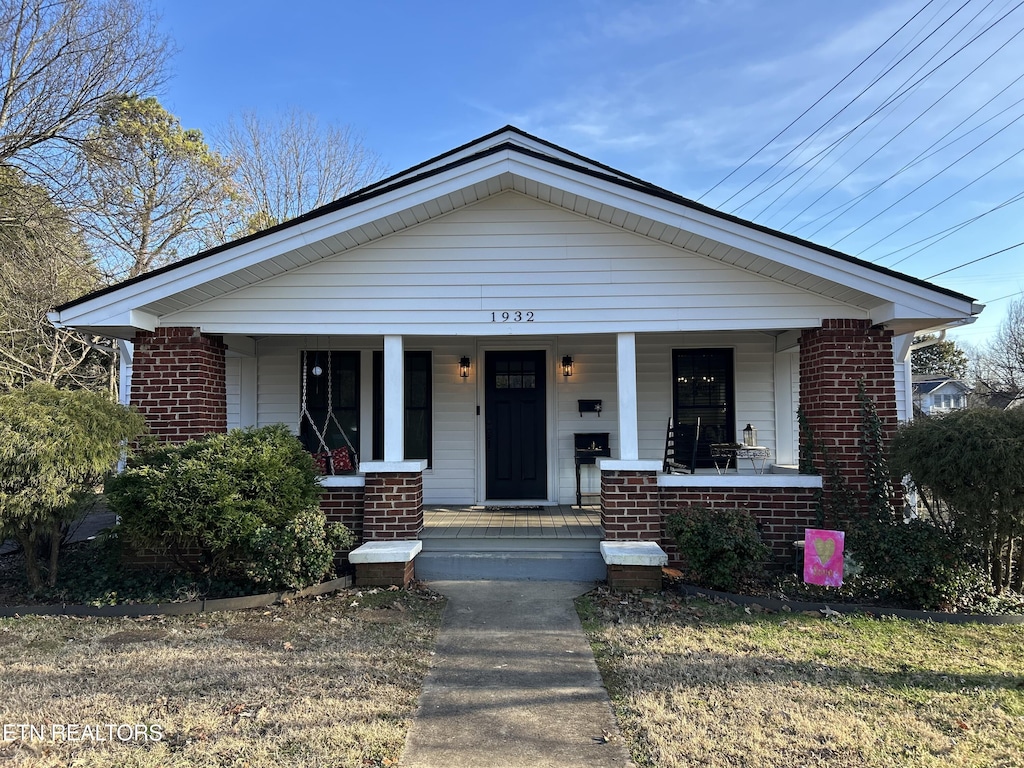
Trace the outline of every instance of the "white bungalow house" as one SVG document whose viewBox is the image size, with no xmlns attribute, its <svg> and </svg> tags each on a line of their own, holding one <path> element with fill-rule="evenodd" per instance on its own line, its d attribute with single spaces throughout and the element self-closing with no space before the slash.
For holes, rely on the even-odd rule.
<svg viewBox="0 0 1024 768">
<path fill-rule="evenodd" d="M 944 376 L 924 375 L 914 375 L 912 381 L 913 406 L 923 415 L 935 415 L 947 413 L 968 407 L 968 399 L 971 389 L 964 381 Z"/>
<path fill-rule="evenodd" d="M 663 516 L 687 501 L 750 507 L 779 556 L 814 518 L 814 495 L 821 477 L 798 474 L 798 404 L 808 432 L 843 467 L 855 489 L 860 478 L 858 381 L 866 387 L 888 429 L 911 412 L 909 349 L 913 335 L 970 322 L 982 308 L 969 297 L 717 211 L 508 126 L 283 224 L 55 308 L 53 322 L 123 339 L 131 400 L 145 415 L 155 435 L 181 441 L 213 430 L 284 422 L 316 452 L 350 446 L 357 456 L 354 472 L 324 477 L 324 507 L 366 540 L 431 538 L 431 515 L 472 511 L 477 528 L 529 506 L 562 518 L 579 510 L 578 492 L 600 505 L 589 524 L 592 550 L 600 539 L 664 540 Z M 668 420 L 686 428 L 700 425 L 694 474 L 663 472 Z M 756 429 L 758 450 L 724 467 L 710 446 L 738 443 L 747 424 Z M 467 546 L 478 555 L 495 543 L 469 537 Z M 535 550 L 553 548 L 530 538 Z"/>
</svg>

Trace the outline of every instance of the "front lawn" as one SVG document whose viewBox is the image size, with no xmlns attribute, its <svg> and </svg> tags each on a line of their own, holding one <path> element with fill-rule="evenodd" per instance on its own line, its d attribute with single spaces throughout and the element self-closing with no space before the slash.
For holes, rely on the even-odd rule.
<svg viewBox="0 0 1024 768">
<path fill-rule="evenodd" d="M 440 625 L 443 599 L 427 591 L 346 590 L 335 595 L 257 610 L 137 619 L 33 617 L 0 620 L 0 724 L 0 762 L 17 766 L 134 766 L 141 768 L 214 765 L 277 768 L 284 766 L 397 766 Z"/>
<path fill-rule="evenodd" d="M 1024 625 L 958 625 L 855 617 L 756 612 L 736 606 L 687 599 L 670 593 L 624 596 L 600 590 L 580 599 L 577 605 L 636 765 L 669 768 L 688 766 L 774 768 L 919 766 L 1017 768 L 1024 766 Z"/>
</svg>

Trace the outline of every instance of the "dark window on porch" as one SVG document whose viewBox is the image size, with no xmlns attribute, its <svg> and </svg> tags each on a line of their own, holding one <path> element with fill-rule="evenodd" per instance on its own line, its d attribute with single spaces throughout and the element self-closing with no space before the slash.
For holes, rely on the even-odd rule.
<svg viewBox="0 0 1024 768">
<path fill-rule="evenodd" d="M 358 449 L 360 358 L 359 352 L 331 351 L 307 351 L 302 354 L 301 393 L 304 407 L 301 412 L 300 429 L 300 439 L 307 450 L 314 454 L 321 453 L 324 449 L 318 434 L 322 435 L 328 450 L 343 448 Z"/>
<path fill-rule="evenodd" d="M 427 459 L 428 466 L 432 466 L 432 372 L 431 351 L 406 351 L 404 355 L 405 381 L 404 396 L 405 419 L 404 426 L 404 458 L 409 459 Z M 373 420 L 373 460 L 382 460 L 384 453 L 384 437 L 383 352 L 375 351 L 373 355 L 373 381 L 374 397 Z"/>
<path fill-rule="evenodd" d="M 696 462 L 698 467 L 714 467 L 709 447 L 713 443 L 735 442 L 735 399 L 733 353 L 730 349 L 678 349 L 673 351 L 673 403 L 676 425 L 695 425 L 700 419 L 700 435 Z"/>
</svg>

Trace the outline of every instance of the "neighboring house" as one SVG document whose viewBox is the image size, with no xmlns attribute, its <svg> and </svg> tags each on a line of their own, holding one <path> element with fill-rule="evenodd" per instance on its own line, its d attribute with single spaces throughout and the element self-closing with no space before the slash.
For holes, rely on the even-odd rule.
<svg viewBox="0 0 1024 768">
<path fill-rule="evenodd" d="M 982 308 L 966 296 L 776 231 L 724 214 L 508 126 L 281 225 L 67 303 L 51 314 L 54 323 L 121 338 L 130 365 L 130 397 L 159 437 L 173 442 L 228 428 L 284 422 L 317 453 L 320 431 L 331 449 L 352 444 L 359 456 L 355 473 L 324 478 L 324 507 L 364 539 L 415 539 L 423 530 L 424 506 L 575 505 L 577 436 L 610 454 L 583 469 L 600 496 L 603 533 L 609 539 L 661 539 L 664 513 L 688 502 L 746 506 L 756 512 L 779 557 L 814 519 L 814 495 L 821 478 L 797 475 L 797 411 L 855 488 L 862 487 L 859 385 L 872 397 L 888 430 L 910 411 L 909 347 L 916 334 L 970 322 Z M 741 459 L 741 472 L 716 473 L 709 445 L 738 441 L 749 423 L 773 458 L 762 475 Z M 668 419 L 683 425 L 701 423 L 696 475 L 661 472 Z"/>
<path fill-rule="evenodd" d="M 943 376 L 921 375 L 915 375 L 912 382 L 913 402 L 916 411 L 924 415 L 933 415 L 947 413 L 954 410 L 968 408 L 968 398 L 972 389 L 963 381 Z"/>
</svg>

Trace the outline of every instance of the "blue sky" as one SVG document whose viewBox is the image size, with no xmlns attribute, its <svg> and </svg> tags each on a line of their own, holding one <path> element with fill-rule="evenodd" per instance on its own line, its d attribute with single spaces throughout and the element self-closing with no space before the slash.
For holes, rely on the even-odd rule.
<svg viewBox="0 0 1024 768">
<path fill-rule="evenodd" d="M 1024 246 L 944 274 L 939 273 L 1024 241 L 1024 171 L 1024 11 L 1015 0 L 832 0 L 522 1 L 517 3 L 372 1 L 154 0 L 163 28 L 178 47 L 162 101 L 186 126 L 210 134 L 245 109 L 268 115 L 295 107 L 352 127 L 396 172 L 508 124 L 714 207 L 965 293 L 989 305 L 976 324 L 953 334 L 963 344 L 983 344 L 997 328 L 1010 301 L 1024 293 Z M 978 215 L 978 219 L 938 241 L 937 235 Z"/>
</svg>

